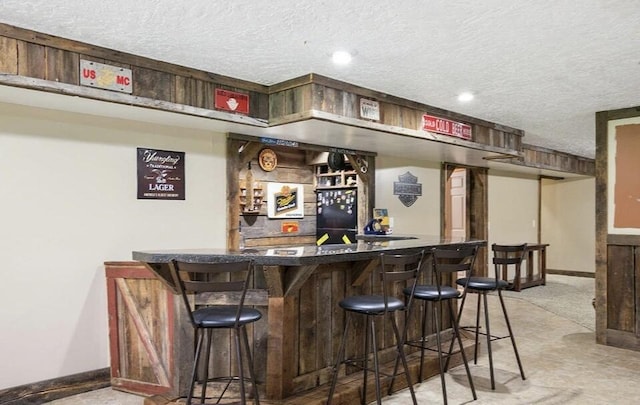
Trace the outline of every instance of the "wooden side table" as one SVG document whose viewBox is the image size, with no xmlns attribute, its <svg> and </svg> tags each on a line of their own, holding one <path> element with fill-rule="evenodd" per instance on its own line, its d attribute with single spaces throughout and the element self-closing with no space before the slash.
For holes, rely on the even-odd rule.
<svg viewBox="0 0 640 405">
<path fill-rule="evenodd" d="M 520 273 L 520 269 L 517 269 L 515 274 L 513 280 L 509 280 L 505 270 L 503 270 L 502 278 L 507 281 L 510 285 L 509 289 L 516 291 L 520 291 L 525 288 L 546 284 L 546 249 L 550 244 L 536 243 L 531 243 L 527 245 L 524 263 L 523 265 L 526 271 L 525 277 L 523 279 Z M 537 266 L 534 266 L 535 262 L 534 258 L 536 253 L 538 254 Z M 534 272 L 534 268 L 538 268 L 536 272 Z"/>
</svg>

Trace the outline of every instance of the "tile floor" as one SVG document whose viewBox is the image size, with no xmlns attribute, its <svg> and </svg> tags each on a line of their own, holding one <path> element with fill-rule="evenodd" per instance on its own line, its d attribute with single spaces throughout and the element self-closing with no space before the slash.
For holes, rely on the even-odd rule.
<svg viewBox="0 0 640 405">
<path fill-rule="evenodd" d="M 640 353 L 596 344 L 593 329 L 580 324 L 571 314 L 565 315 L 557 308 L 550 308 L 537 297 L 529 298 L 523 294 L 511 293 L 506 299 L 527 379 L 521 381 L 509 339 L 494 342 L 493 348 L 497 390 L 490 390 L 489 373 L 486 351 L 482 350 L 478 364 L 471 367 L 479 400 L 473 402 L 463 367 L 457 367 L 446 374 L 449 404 L 617 404 L 640 404 Z M 108 388 L 51 402 L 55 405 L 107 405 L 143 405 L 144 397 L 122 393 Z M 439 376 L 415 385 L 419 404 L 442 404 L 442 395 Z M 494 295 L 490 300 L 492 331 L 499 332 L 505 329 L 500 319 L 499 301 Z M 412 403 L 406 390 L 389 397 L 384 401 L 384 405 L 403 405 Z M 568 277 L 555 275 L 548 278 L 548 286 L 532 288 L 528 295 L 537 295 L 534 289 L 543 288 L 547 291 L 555 291 L 549 285 L 556 282 L 565 282 Z M 476 305 L 467 305 L 463 316 L 462 325 L 471 325 Z M 584 298 L 579 300 L 582 311 L 591 311 L 591 293 L 587 292 Z M 571 277 L 576 282 L 591 285 L 594 280 Z M 471 298 L 470 304 L 475 304 L 475 299 Z M 577 305 L 572 303 L 564 307 L 571 307 Z M 568 308 L 569 313 L 576 308 Z"/>
</svg>

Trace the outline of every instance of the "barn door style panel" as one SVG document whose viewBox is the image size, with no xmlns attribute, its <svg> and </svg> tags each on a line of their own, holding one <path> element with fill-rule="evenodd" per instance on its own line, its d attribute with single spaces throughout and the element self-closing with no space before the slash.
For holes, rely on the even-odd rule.
<svg viewBox="0 0 640 405">
<path fill-rule="evenodd" d="M 174 306 L 180 303 L 175 299 L 172 292 L 163 285 L 153 273 L 140 263 L 134 262 L 106 262 L 105 266 L 107 285 L 111 366 L 111 383 L 114 389 L 149 395 L 166 394 L 176 394 L 181 390 L 174 368 L 177 364 L 174 354 L 175 326 L 179 320 L 175 319 L 180 313 Z"/>
<path fill-rule="evenodd" d="M 608 249 L 607 278 L 607 309 L 606 316 L 607 320 L 606 335 L 607 344 L 614 346 L 640 350 L 640 319 L 637 315 L 640 311 L 640 297 L 637 290 L 640 285 L 640 245 L 617 245 L 609 244 Z"/>
</svg>

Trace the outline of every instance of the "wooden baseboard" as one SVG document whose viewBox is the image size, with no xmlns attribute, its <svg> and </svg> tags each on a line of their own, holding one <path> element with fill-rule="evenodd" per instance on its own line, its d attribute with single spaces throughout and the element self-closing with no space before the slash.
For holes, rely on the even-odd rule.
<svg viewBox="0 0 640 405">
<path fill-rule="evenodd" d="M 0 390 L 0 405 L 30 405 L 40 404 L 62 398 L 110 386 L 110 368 L 95 370 L 58 378 Z"/>
<path fill-rule="evenodd" d="M 595 278 L 595 273 L 593 272 L 574 271 L 570 270 L 547 269 L 546 269 L 546 273 L 549 274 L 561 275 L 579 277 L 591 278 Z"/>
</svg>

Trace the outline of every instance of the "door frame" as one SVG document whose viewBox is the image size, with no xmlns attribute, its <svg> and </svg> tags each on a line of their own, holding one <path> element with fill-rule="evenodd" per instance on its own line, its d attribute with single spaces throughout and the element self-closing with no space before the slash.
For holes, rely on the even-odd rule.
<svg viewBox="0 0 640 405">
<path fill-rule="evenodd" d="M 447 227 L 449 222 L 450 211 L 448 202 L 448 184 L 451 175 L 456 168 L 462 168 L 466 169 L 466 231 L 468 239 L 475 239 L 488 240 L 488 168 L 470 166 L 447 162 L 443 162 L 441 168 L 441 232 L 441 236 L 445 238 Z M 487 260 L 488 254 L 486 248 L 481 248 L 478 252 L 475 271 L 477 275 L 484 276 L 488 274 L 488 267 Z"/>
</svg>

